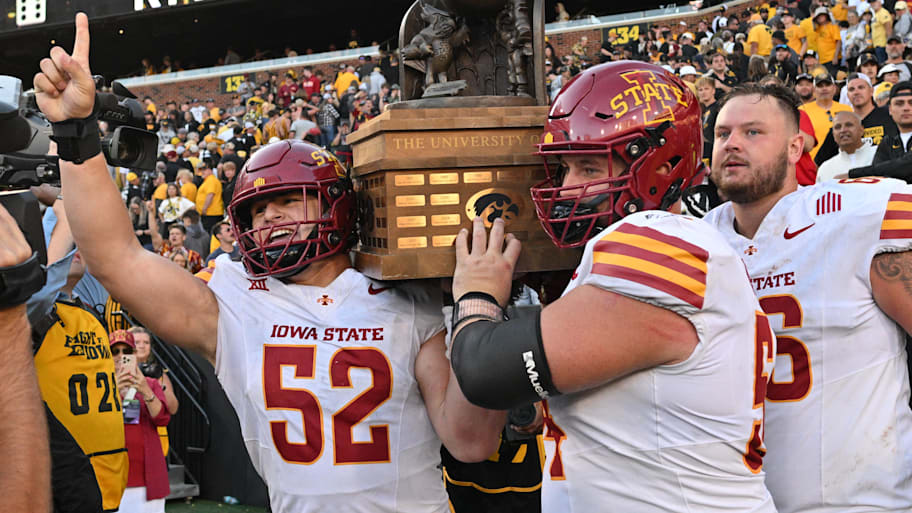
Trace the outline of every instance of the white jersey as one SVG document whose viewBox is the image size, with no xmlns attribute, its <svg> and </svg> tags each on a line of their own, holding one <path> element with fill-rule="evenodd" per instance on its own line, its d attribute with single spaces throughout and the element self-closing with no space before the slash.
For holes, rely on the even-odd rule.
<svg viewBox="0 0 912 513">
<path fill-rule="evenodd" d="M 438 466 L 441 443 L 432 426 L 415 378 L 414 363 L 422 343 L 444 329 L 440 298 L 413 283 L 385 284 L 374 282 L 353 269 L 346 270 L 327 288 L 288 284 L 274 278 L 250 279 L 241 263 L 220 255 L 207 283 L 218 299 L 219 313 L 215 372 L 237 414 L 252 464 L 268 485 L 272 510 L 278 513 L 330 512 L 448 512 L 447 497 Z"/>
<path fill-rule="evenodd" d="M 881 252 L 912 250 L 912 187 L 895 180 L 865 178 L 805 187 L 780 199 L 763 221 L 752 241 L 734 232 L 734 213 L 730 203 L 711 211 L 705 219 L 716 226 L 744 258 L 756 293 L 778 336 L 778 353 L 774 376 L 767 393 L 767 484 L 781 512 L 843 513 L 881 511 L 912 511 L 912 414 L 909 407 L 909 385 L 904 331 L 877 306 L 872 295 L 870 272 L 872 257 Z"/>
<path fill-rule="evenodd" d="M 773 364 L 775 338 L 750 288 L 742 262 L 718 233 L 700 220 L 664 212 L 645 212 L 628 216 L 591 240 L 565 294 L 579 285 L 591 285 L 670 310 L 691 321 L 700 339 L 691 356 L 683 362 L 640 371 L 587 391 L 548 399 L 544 439 L 547 455 L 543 478 L 542 505 L 543 512 L 715 512 L 720 511 L 775 512 L 774 504 L 763 482 L 763 396 Z M 565 348 L 572 351 L 572 336 Z"/>
</svg>

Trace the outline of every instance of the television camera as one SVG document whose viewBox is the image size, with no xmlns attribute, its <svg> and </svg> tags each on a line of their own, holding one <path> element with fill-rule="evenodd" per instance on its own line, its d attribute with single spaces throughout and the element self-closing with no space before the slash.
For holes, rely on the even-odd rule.
<svg viewBox="0 0 912 513">
<path fill-rule="evenodd" d="M 38 201 L 28 188 L 45 184 L 59 186 L 60 178 L 57 156 L 48 156 L 51 125 L 39 110 L 33 90 L 23 92 L 21 81 L 14 77 L 0 75 L 0 202 L 15 219 L 42 266 L 47 265 L 47 256 Z M 108 165 L 151 171 L 154 167 L 158 144 L 157 135 L 146 130 L 142 105 L 130 91 L 118 82 L 113 82 L 111 92 L 96 92 L 94 112 L 98 119 L 107 122 L 109 130 L 102 140 L 102 150 Z M 0 279 L 0 297 L 12 285 Z M 104 85 L 103 77 L 95 76 L 96 90 L 101 91 Z"/>
</svg>

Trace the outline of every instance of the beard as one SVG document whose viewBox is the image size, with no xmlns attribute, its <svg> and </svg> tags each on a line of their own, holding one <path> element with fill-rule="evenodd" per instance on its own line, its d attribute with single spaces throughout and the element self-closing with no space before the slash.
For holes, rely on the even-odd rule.
<svg viewBox="0 0 912 513">
<path fill-rule="evenodd" d="M 711 178 L 716 185 L 721 196 L 735 203 L 741 204 L 752 203 L 781 190 L 789 170 L 787 151 L 782 150 L 773 161 L 766 165 L 761 167 L 750 166 L 748 170 L 752 173 L 752 179 L 742 183 L 731 183 L 724 175 L 722 169 L 712 169 Z"/>
</svg>

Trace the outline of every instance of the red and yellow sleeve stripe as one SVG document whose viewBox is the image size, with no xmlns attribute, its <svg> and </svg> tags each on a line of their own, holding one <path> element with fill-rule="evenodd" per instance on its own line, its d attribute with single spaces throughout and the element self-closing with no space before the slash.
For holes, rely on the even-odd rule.
<svg viewBox="0 0 912 513">
<path fill-rule="evenodd" d="M 209 262 L 208 266 L 199 271 L 200 272 L 195 273 L 195 277 L 201 280 L 205 283 L 208 284 L 208 283 L 212 277 L 212 274 L 215 268 L 215 258 Z"/>
<path fill-rule="evenodd" d="M 907 194 L 895 193 L 890 196 L 887 206 L 886 212 L 881 226 L 880 239 L 895 239 L 912 238 L 912 194 Z"/>
<path fill-rule="evenodd" d="M 641 284 L 668 294 L 699 309 L 703 306 L 705 296 L 708 252 L 704 249 L 680 239 L 649 228 L 625 224 L 603 237 L 594 247 L 592 272 Z"/>
</svg>

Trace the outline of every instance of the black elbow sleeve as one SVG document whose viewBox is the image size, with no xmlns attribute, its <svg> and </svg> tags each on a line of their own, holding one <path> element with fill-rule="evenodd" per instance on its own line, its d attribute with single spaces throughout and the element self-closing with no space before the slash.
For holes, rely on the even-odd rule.
<svg viewBox="0 0 912 513">
<path fill-rule="evenodd" d="M 506 322 L 477 321 L 462 328 L 452 342 L 451 363 L 461 389 L 466 398 L 475 405 L 489 409 L 504 410 L 538 401 L 559 394 L 552 381 L 541 338 L 540 321 L 540 310 Z"/>
</svg>

